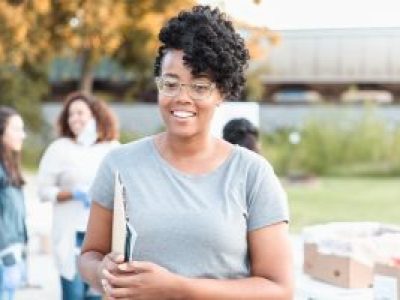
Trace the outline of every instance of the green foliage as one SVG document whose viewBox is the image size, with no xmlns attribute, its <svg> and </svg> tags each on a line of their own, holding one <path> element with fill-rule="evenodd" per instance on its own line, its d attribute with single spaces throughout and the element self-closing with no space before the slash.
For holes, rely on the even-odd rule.
<svg viewBox="0 0 400 300">
<path fill-rule="evenodd" d="M 288 175 L 295 173 L 321 175 L 351 176 L 358 175 L 368 176 L 373 175 L 400 175 L 400 128 L 389 129 L 384 122 L 374 118 L 372 113 L 366 112 L 363 118 L 359 121 L 351 120 L 345 117 L 339 118 L 312 119 L 307 122 L 300 132 L 301 142 L 295 146 L 289 143 L 289 135 L 292 130 L 287 129 L 263 136 L 264 154 L 274 165 L 278 173 Z"/>
<path fill-rule="evenodd" d="M 124 130 L 120 132 L 120 136 L 119 140 L 121 144 L 129 143 L 130 142 L 134 141 L 142 137 L 138 134 L 134 132 L 130 131 L 129 131 Z"/>
<path fill-rule="evenodd" d="M 97 64 L 106 56 L 115 59 L 130 71 L 136 72 L 135 82 L 141 82 L 151 74 L 151 67 L 158 44 L 157 34 L 163 23 L 181 9 L 190 7 L 194 4 L 194 0 L 173 0 L 161 1 L 149 0 L 145 1 L 133 0 L 71 1 L 32 0 L 34 1 L 0 1 L 0 65 L 9 64 L 19 68 L 24 65 L 45 64 L 50 62 L 56 57 L 64 56 L 79 61 L 79 76 L 80 88 L 87 91 L 92 91 L 93 73 Z"/>
<path fill-rule="evenodd" d="M 320 178 L 315 181 L 304 184 L 285 184 L 285 190 L 287 191 L 291 213 L 291 231 L 298 232 L 305 226 L 335 221 L 369 221 L 400 224 L 397 207 L 399 206 L 398 202 L 400 198 L 400 178 L 372 178 L 349 177 L 345 178 Z"/>
<path fill-rule="evenodd" d="M 27 136 L 26 140 L 24 142 L 24 146 L 22 152 L 22 165 L 24 169 L 32 170 L 33 171 L 37 170 L 40 160 L 41 157 L 44 152 L 45 148 L 48 144 L 43 142 L 42 138 L 38 135 L 37 134 L 29 133 Z"/>
<path fill-rule="evenodd" d="M 263 75 L 267 73 L 268 71 L 268 67 L 264 65 L 261 65 L 257 67 L 254 67 L 247 72 L 246 77 L 246 81 L 244 91 L 244 95 L 246 100 L 251 101 L 261 101 L 264 95 L 265 90 L 265 86 L 263 80 Z"/>
<path fill-rule="evenodd" d="M 31 67 L 26 67 L 25 70 L 15 67 L 3 67 L 0 68 L 0 104 L 14 107 L 22 116 L 28 128 L 34 129 L 36 130 L 40 128 L 42 121 L 40 103 L 43 96 L 47 91 L 47 84 L 42 71 Z"/>
</svg>

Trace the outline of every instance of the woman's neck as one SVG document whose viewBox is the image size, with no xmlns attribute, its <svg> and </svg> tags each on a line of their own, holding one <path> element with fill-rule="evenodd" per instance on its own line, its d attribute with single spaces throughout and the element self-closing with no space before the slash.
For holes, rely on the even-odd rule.
<svg viewBox="0 0 400 300">
<path fill-rule="evenodd" d="M 168 157 L 188 158 L 208 156 L 213 153 L 216 147 L 217 140 L 213 136 L 209 135 L 202 137 L 198 137 L 182 138 L 173 136 L 167 132 L 159 134 L 157 143 L 162 153 Z"/>
<path fill-rule="evenodd" d="M 214 170 L 224 162 L 227 158 L 232 149 L 232 145 L 213 137 L 210 135 L 202 139 L 198 137 L 185 139 L 173 137 L 166 132 L 156 136 L 155 142 L 161 156 L 170 164 L 177 169 L 187 173 L 196 174 L 204 174 Z"/>
</svg>

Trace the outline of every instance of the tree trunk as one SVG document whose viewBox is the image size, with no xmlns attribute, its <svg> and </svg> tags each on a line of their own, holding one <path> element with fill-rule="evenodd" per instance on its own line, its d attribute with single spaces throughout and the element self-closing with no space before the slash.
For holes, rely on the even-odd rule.
<svg viewBox="0 0 400 300">
<path fill-rule="evenodd" d="M 94 66 L 91 55 L 91 49 L 86 48 L 82 51 L 81 60 L 81 70 L 79 88 L 82 91 L 90 94 L 93 90 L 93 86 L 94 76 L 93 77 Z"/>
</svg>

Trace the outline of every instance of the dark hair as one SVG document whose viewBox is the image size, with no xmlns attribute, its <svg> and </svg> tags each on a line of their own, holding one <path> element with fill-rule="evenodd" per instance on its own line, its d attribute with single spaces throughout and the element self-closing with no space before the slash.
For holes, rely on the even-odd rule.
<svg viewBox="0 0 400 300">
<path fill-rule="evenodd" d="M 21 168 L 21 164 L 20 153 L 8 148 L 3 142 L 3 136 L 7 127 L 9 119 L 13 116 L 19 116 L 19 114 L 12 108 L 4 106 L 0 106 L 0 139 L 1 137 L 0 146 L 0 161 L 7 175 L 7 183 L 19 187 L 21 187 L 25 182 L 22 175 Z"/>
<path fill-rule="evenodd" d="M 63 107 L 58 120 L 58 128 L 60 136 L 72 138 L 75 138 L 75 135 L 72 131 L 68 123 L 69 113 L 69 109 L 72 103 L 76 101 L 82 101 L 86 103 L 90 109 L 96 121 L 97 130 L 98 136 L 97 142 L 110 141 L 118 139 L 118 124 L 115 116 L 105 102 L 97 99 L 92 95 L 87 94 L 82 92 L 73 92 L 67 96 L 64 102 Z"/>
<path fill-rule="evenodd" d="M 244 118 L 231 119 L 224 127 L 223 130 L 223 138 L 227 141 L 233 144 L 237 144 L 244 147 L 256 152 L 258 151 L 257 142 L 258 142 L 259 132 L 257 128 L 248 120 Z"/>
<path fill-rule="evenodd" d="M 161 75 L 161 68 L 162 60 L 168 49 L 172 49 L 183 50 L 185 64 L 191 68 L 192 75 L 196 76 L 202 73 L 207 73 L 216 84 L 220 92 L 226 97 L 232 99 L 236 99 L 239 97 L 245 81 L 244 76 L 244 70 L 247 66 L 247 62 L 249 58 L 248 50 L 245 48 L 244 41 L 235 31 L 233 27 L 232 22 L 227 19 L 226 15 L 220 12 L 218 8 L 212 9 L 208 6 L 194 6 L 191 11 L 181 11 L 178 16 L 171 19 L 161 30 L 159 34 L 159 39 L 162 44 L 159 49 L 155 62 L 154 71 L 155 76 Z"/>
</svg>

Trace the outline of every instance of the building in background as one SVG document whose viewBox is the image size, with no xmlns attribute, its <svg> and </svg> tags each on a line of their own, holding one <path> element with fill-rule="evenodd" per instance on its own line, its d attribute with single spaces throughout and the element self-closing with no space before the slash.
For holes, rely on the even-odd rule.
<svg viewBox="0 0 400 300">
<path fill-rule="evenodd" d="M 250 50 L 252 59 L 249 64 L 248 81 L 255 81 L 261 88 L 258 98 L 248 94 L 240 100 L 252 100 L 256 98 L 262 102 L 278 104 L 303 103 L 309 104 L 325 102 L 346 103 L 372 102 L 381 104 L 400 103 L 400 60 L 397 55 L 400 51 L 400 27 L 382 28 L 301 29 L 272 31 L 266 27 L 251 25 L 245 21 L 234 20 L 235 25 L 243 36 Z M 135 73 L 125 70 L 124 66 L 109 58 L 103 58 L 95 68 L 94 77 L 94 88 L 95 92 L 109 95 L 110 99 L 118 101 L 130 97 L 130 90 L 135 88 Z M 53 61 L 49 74 L 50 88 L 50 100 L 59 100 L 69 92 L 78 88 L 80 64 L 78 58 L 76 61 L 58 58 Z M 156 91 L 154 85 L 148 84 L 147 90 L 143 90 L 135 100 L 141 102 L 156 102 Z"/>
<path fill-rule="evenodd" d="M 381 103 L 400 102 L 400 61 L 399 57 L 400 49 L 400 28 L 358 28 L 356 29 L 324 29 L 286 30 L 280 31 L 280 44 L 270 47 L 267 62 L 269 71 L 261 77 L 265 87 L 263 100 L 267 102 L 283 103 L 298 102 L 309 103 L 322 101 L 337 102 L 350 102 L 371 101 Z"/>
</svg>

